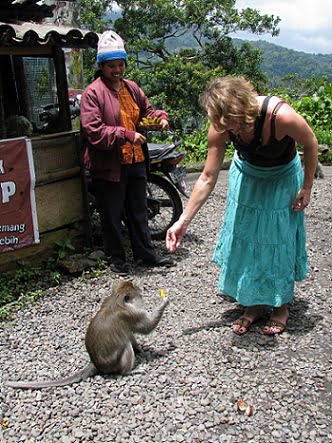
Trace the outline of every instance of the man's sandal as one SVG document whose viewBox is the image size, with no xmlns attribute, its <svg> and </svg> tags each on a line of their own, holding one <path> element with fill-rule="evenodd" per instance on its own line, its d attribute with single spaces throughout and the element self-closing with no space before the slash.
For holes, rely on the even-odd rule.
<svg viewBox="0 0 332 443">
<path fill-rule="evenodd" d="M 286 324 L 283 323 L 276 320 L 269 320 L 263 328 L 263 333 L 266 335 L 275 335 L 280 334 L 285 331 L 286 327 Z"/>
<path fill-rule="evenodd" d="M 246 318 L 242 317 L 238 319 L 233 323 L 233 332 L 238 335 L 243 335 L 247 333 L 250 328 L 252 324 L 252 321 L 251 321 Z M 235 331 L 234 328 L 234 326 L 239 326 L 239 329 Z M 243 333 L 239 331 L 242 329 L 244 329 Z"/>
</svg>

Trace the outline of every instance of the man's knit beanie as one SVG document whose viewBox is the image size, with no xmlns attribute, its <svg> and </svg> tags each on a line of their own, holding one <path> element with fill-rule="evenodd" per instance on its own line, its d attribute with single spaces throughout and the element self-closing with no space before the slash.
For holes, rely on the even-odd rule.
<svg viewBox="0 0 332 443">
<path fill-rule="evenodd" d="M 107 61 L 114 60 L 118 60 L 120 59 L 126 61 L 127 63 L 128 57 L 124 47 L 124 43 L 122 39 L 118 34 L 111 30 L 104 32 L 101 36 L 98 42 L 97 59 L 97 63 L 101 64 Z"/>
</svg>

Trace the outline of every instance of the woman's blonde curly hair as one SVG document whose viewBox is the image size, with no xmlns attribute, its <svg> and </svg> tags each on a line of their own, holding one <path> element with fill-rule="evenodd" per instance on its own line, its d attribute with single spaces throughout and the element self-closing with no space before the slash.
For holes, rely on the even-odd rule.
<svg viewBox="0 0 332 443">
<path fill-rule="evenodd" d="M 214 79 L 207 87 L 200 97 L 200 104 L 206 112 L 210 121 L 216 129 L 222 133 L 227 130 L 227 126 L 230 122 L 235 123 L 242 127 L 244 131 L 249 131 L 259 113 L 259 105 L 256 99 L 257 93 L 251 83 L 243 77 L 223 77 Z"/>
</svg>

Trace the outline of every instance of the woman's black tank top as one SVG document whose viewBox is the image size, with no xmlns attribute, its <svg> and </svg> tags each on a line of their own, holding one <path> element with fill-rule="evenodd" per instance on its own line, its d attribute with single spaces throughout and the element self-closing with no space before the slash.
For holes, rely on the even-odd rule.
<svg viewBox="0 0 332 443">
<path fill-rule="evenodd" d="M 250 143 L 244 143 L 240 137 L 230 132 L 229 135 L 240 158 L 255 166 L 269 167 L 281 165 L 289 163 L 296 156 L 296 144 L 294 139 L 286 135 L 284 138 L 278 141 L 275 137 L 275 121 L 278 110 L 286 101 L 279 101 L 272 111 L 270 135 L 267 145 L 262 145 L 262 130 L 270 97 L 266 97 L 264 100 L 261 111 L 255 121 L 254 138 Z"/>
</svg>

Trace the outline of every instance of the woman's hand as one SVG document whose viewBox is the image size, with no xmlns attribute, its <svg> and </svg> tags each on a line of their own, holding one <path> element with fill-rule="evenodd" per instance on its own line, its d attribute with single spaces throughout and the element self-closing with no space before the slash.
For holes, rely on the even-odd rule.
<svg viewBox="0 0 332 443">
<path fill-rule="evenodd" d="M 297 212 L 300 212 L 304 210 L 308 205 L 310 201 L 310 194 L 311 194 L 310 190 L 309 190 L 302 188 L 298 193 L 295 198 L 292 204 L 292 209 Z"/>
<path fill-rule="evenodd" d="M 182 239 L 184 236 L 188 226 L 188 223 L 180 219 L 176 222 L 168 229 L 166 237 L 166 245 L 167 249 L 171 252 L 173 252 L 178 248 L 181 243 Z"/>
</svg>

